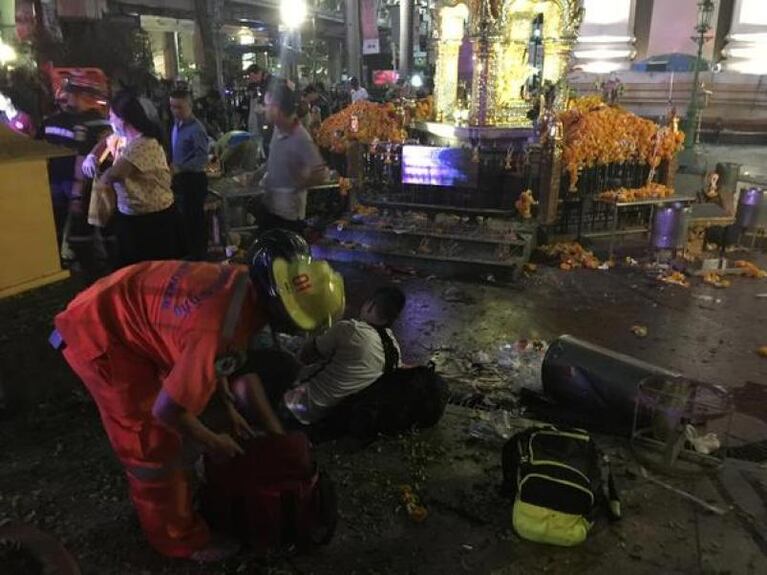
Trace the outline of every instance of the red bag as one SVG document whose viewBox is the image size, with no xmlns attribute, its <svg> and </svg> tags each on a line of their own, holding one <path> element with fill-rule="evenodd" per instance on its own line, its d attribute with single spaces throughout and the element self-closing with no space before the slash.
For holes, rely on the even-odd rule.
<svg viewBox="0 0 767 575">
<path fill-rule="evenodd" d="M 294 432 L 286 435 L 258 438 L 245 445 L 246 454 L 223 462 L 216 462 L 209 458 L 205 459 L 206 481 L 201 490 L 201 513 L 214 529 L 242 539 L 261 552 L 292 544 L 305 551 L 315 545 L 327 544 L 334 534 L 337 522 L 337 503 L 334 485 L 328 477 L 319 471 L 311 452 L 311 444 L 304 433 Z"/>
</svg>

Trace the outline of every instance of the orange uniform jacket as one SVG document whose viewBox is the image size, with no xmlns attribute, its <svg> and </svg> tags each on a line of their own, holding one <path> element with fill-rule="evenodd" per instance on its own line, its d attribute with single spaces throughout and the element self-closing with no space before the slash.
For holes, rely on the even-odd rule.
<svg viewBox="0 0 767 575">
<path fill-rule="evenodd" d="M 177 434 L 154 419 L 151 409 L 161 388 L 179 405 L 196 416 L 204 409 L 216 388 L 215 359 L 230 351 L 245 349 L 250 336 L 262 328 L 267 319 L 244 267 L 192 262 L 167 261 L 142 263 L 125 268 L 101 280 L 79 295 L 56 318 L 55 323 L 66 345 L 64 356 L 86 385 L 98 405 L 103 424 L 116 453 L 128 469 L 156 471 L 150 478 L 134 473 L 128 474 L 132 497 L 144 529 L 155 548 L 168 555 L 187 556 L 208 542 L 207 526 L 192 512 L 190 490 L 183 473 L 173 466 L 180 456 L 181 441 Z M 226 325 L 231 333 L 223 334 Z"/>
</svg>

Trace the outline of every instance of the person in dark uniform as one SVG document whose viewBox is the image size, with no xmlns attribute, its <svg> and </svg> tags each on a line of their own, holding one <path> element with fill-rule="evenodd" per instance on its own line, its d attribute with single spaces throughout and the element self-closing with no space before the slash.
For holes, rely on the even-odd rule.
<svg viewBox="0 0 767 575">
<path fill-rule="evenodd" d="M 60 94 L 57 98 L 61 110 L 44 120 L 37 136 L 52 144 L 66 147 L 72 150 L 76 155 L 49 159 L 48 168 L 54 214 L 61 256 L 64 261 L 74 261 L 75 255 L 69 241 L 71 234 L 88 235 L 92 232 L 87 227 L 87 207 L 84 196 L 84 177 L 82 173 L 82 163 L 90 151 L 110 129 L 108 121 L 94 108 L 99 95 L 98 89 L 77 80 L 70 80 L 63 86 Z"/>
</svg>

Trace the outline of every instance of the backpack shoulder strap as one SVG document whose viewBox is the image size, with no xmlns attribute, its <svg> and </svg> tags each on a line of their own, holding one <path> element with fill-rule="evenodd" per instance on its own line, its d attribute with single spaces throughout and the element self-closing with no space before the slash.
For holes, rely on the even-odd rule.
<svg viewBox="0 0 767 575">
<path fill-rule="evenodd" d="M 400 360 L 400 355 L 394 342 L 388 332 L 386 327 L 385 328 L 368 324 L 376 330 L 381 340 L 383 348 L 385 361 L 384 370 L 385 374 L 393 372 L 399 366 Z"/>
</svg>

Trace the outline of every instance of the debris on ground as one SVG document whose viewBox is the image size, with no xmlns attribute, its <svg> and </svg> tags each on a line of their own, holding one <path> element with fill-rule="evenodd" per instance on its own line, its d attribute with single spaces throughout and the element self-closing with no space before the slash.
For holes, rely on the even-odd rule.
<svg viewBox="0 0 767 575">
<path fill-rule="evenodd" d="M 453 303 L 471 304 L 475 302 L 475 300 L 472 296 L 465 292 L 455 287 L 449 287 L 442 292 L 442 297 L 446 302 Z"/>
<path fill-rule="evenodd" d="M 696 294 L 692 297 L 701 301 L 708 302 L 714 302 L 715 300 L 716 299 L 712 296 L 707 294 Z M 718 304 L 722 300 L 716 300 Z"/>
<path fill-rule="evenodd" d="M 660 274 L 657 278 L 661 282 L 682 287 L 689 288 L 690 286 L 689 282 L 686 277 L 682 272 L 676 271 L 671 271 L 669 272 Z"/>
<path fill-rule="evenodd" d="M 695 496 L 688 492 L 673 486 L 650 475 L 644 467 L 641 467 L 640 470 L 643 477 L 647 480 L 661 487 L 679 495 L 684 498 L 697 504 L 707 510 L 718 515 L 725 515 L 728 511 L 717 506 L 712 505 L 698 497 Z"/>
<path fill-rule="evenodd" d="M 685 436 L 696 452 L 706 455 L 712 454 L 721 448 L 721 443 L 716 433 L 711 432 L 700 436 L 696 427 L 688 423 L 684 428 Z"/>
<path fill-rule="evenodd" d="M 636 324 L 631 326 L 631 332 L 636 336 L 640 338 L 645 338 L 648 334 L 648 328 L 643 325 L 638 325 Z"/>
<path fill-rule="evenodd" d="M 751 262 L 744 260 L 737 260 L 734 264 L 736 268 L 742 269 L 745 276 L 756 279 L 761 279 L 767 277 L 767 271 L 761 269 L 757 266 Z"/>
<path fill-rule="evenodd" d="M 586 249 L 578 242 L 563 242 L 558 244 L 540 246 L 539 250 L 545 255 L 552 258 L 558 257 L 560 262 L 559 267 L 563 270 L 567 271 L 578 268 L 598 269 L 601 263 L 599 259 L 590 251 Z"/>
<path fill-rule="evenodd" d="M 419 499 L 411 486 L 407 485 L 402 485 L 400 488 L 400 493 L 402 502 L 411 520 L 417 523 L 422 523 L 428 516 L 428 512 L 426 508 L 420 504 Z"/>
<path fill-rule="evenodd" d="M 538 339 L 521 339 L 515 342 L 501 344 L 496 353 L 496 363 L 500 369 L 506 372 L 509 387 L 515 392 L 519 392 L 523 388 L 538 391 L 542 389 L 541 372 L 544 358 L 548 349 L 548 342 Z"/>
<path fill-rule="evenodd" d="M 707 272 L 703 277 L 703 282 L 714 287 L 719 288 L 726 288 L 730 287 L 731 283 L 729 280 L 723 277 L 715 272 Z"/>
<path fill-rule="evenodd" d="M 633 267 L 639 266 L 639 262 L 635 259 L 631 257 L 627 256 L 624 261 L 625 261 L 626 265 Z"/>
<path fill-rule="evenodd" d="M 530 274 L 535 273 L 537 270 L 537 264 L 531 263 L 527 263 L 523 264 L 523 271 Z"/>
<path fill-rule="evenodd" d="M 758 355 L 759 355 L 762 357 L 767 358 L 767 345 L 760 347 L 757 351 Z"/>
<path fill-rule="evenodd" d="M 515 430 L 511 423 L 512 419 L 512 413 L 504 409 L 499 409 L 488 413 L 480 413 L 477 420 L 469 424 L 468 431 L 468 435 L 473 438 L 477 439 L 490 441 L 505 440 L 509 439 Z"/>
</svg>

